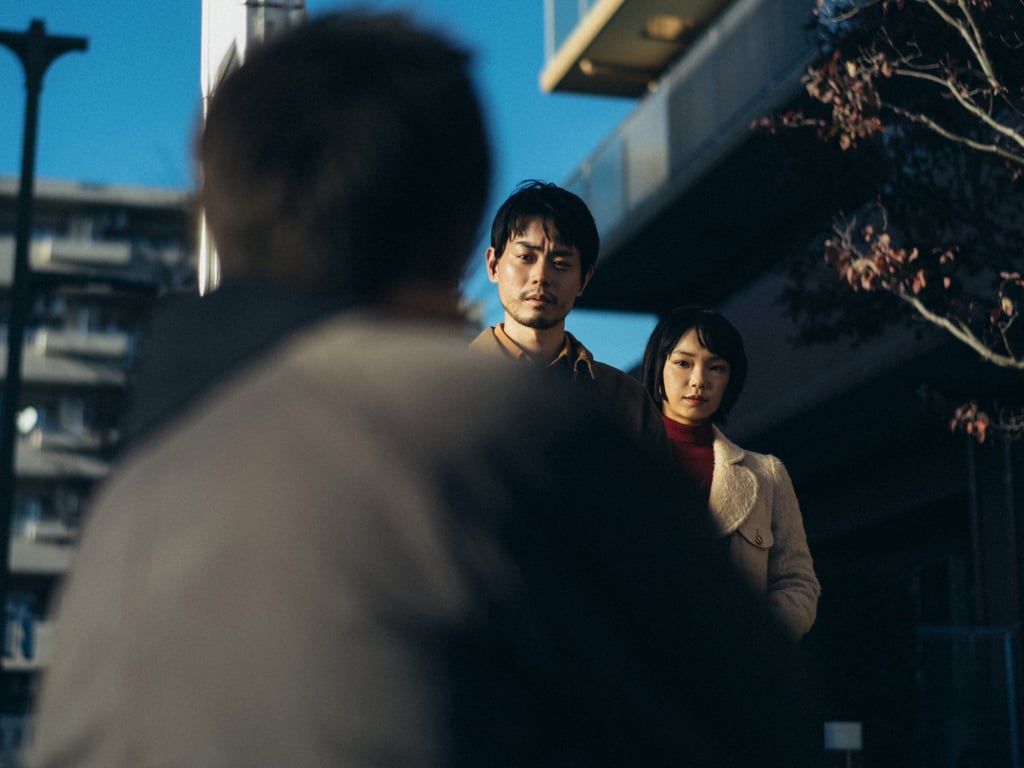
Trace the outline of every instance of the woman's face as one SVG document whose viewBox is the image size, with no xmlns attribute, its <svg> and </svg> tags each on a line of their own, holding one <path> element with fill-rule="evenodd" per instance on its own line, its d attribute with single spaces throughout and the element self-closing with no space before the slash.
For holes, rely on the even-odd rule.
<svg viewBox="0 0 1024 768">
<path fill-rule="evenodd" d="M 663 414 L 676 422 L 690 425 L 708 422 L 718 410 L 730 378 L 730 365 L 725 359 L 714 354 L 701 344 L 696 329 L 690 329 L 680 337 L 668 356 L 662 373 L 665 397 L 661 405 Z"/>
</svg>

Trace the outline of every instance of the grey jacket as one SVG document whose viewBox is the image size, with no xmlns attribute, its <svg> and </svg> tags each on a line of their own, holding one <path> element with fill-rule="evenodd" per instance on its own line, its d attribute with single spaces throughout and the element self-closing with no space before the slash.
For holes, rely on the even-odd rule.
<svg viewBox="0 0 1024 768">
<path fill-rule="evenodd" d="M 464 342 L 440 329 L 393 324 L 381 319 L 341 316 L 292 334 L 195 395 L 126 454 L 94 503 L 60 609 L 56 646 L 39 701 L 30 768 L 243 768 L 351 766 L 671 766 L 815 765 L 819 725 L 809 714 L 798 661 L 757 613 L 759 606 L 683 527 L 675 490 L 628 450 L 629 441 L 573 393 L 466 352 Z M 637 496 L 650 515 L 636 524 Z M 735 722 L 745 722 L 745 739 L 735 739 Z"/>
</svg>

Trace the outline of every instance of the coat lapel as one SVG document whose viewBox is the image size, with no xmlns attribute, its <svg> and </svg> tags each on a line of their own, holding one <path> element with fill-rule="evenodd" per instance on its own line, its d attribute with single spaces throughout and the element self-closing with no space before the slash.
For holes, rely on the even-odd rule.
<svg viewBox="0 0 1024 768">
<path fill-rule="evenodd" d="M 756 474 L 742 464 L 745 454 L 743 449 L 729 441 L 716 426 L 713 447 L 715 464 L 709 499 L 709 508 L 714 526 L 720 535 L 727 535 L 736 530 L 749 515 L 758 493 L 758 486 Z"/>
</svg>

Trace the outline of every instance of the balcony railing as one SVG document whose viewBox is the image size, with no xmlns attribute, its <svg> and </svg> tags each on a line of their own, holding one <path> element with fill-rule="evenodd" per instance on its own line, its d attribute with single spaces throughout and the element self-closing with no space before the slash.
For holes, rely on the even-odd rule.
<svg viewBox="0 0 1024 768">
<path fill-rule="evenodd" d="M 122 266 L 130 263 L 132 250 L 129 241 L 112 241 L 57 237 L 51 237 L 34 241 L 31 248 L 31 258 L 33 266 L 55 265 L 102 266 Z"/>
<path fill-rule="evenodd" d="M 805 0 L 740 0 L 729 6 L 657 84 L 657 89 L 641 101 L 635 111 L 585 160 L 565 184 L 586 199 L 605 239 L 627 224 L 630 228 L 643 225 L 647 212 L 654 213 L 659 201 L 690 187 L 723 156 L 750 135 L 752 120 L 791 100 L 801 90 L 801 78 L 818 53 L 815 34 L 807 28 L 811 5 Z"/>
<path fill-rule="evenodd" d="M 42 328 L 35 331 L 33 338 L 34 351 L 42 355 L 66 355 L 79 357 L 100 358 L 111 360 L 119 360 L 125 358 L 130 351 L 131 341 L 129 334 L 122 332 L 76 331 Z"/>
<path fill-rule="evenodd" d="M 38 269 L 66 268 L 71 267 L 94 269 L 99 268 L 116 268 L 130 265 L 132 258 L 132 244 L 126 241 L 110 241 L 60 237 L 47 237 L 34 240 L 30 245 L 29 260 L 32 267 Z M 10 286 L 13 278 L 13 267 L 15 248 L 14 236 L 4 235 L 0 237 L 0 286 Z"/>
</svg>

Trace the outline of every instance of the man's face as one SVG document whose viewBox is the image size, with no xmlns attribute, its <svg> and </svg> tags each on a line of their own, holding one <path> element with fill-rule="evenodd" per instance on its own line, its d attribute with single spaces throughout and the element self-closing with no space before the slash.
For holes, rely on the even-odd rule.
<svg viewBox="0 0 1024 768">
<path fill-rule="evenodd" d="M 542 330 L 561 326 L 592 275 L 592 268 L 582 275 L 580 254 L 576 248 L 565 245 L 556 230 L 539 218 L 529 220 L 522 233 L 513 235 L 500 253 L 489 247 L 486 258 L 489 279 L 498 285 L 499 297 L 505 312 L 506 328 L 511 321 L 525 327 Z"/>
</svg>

